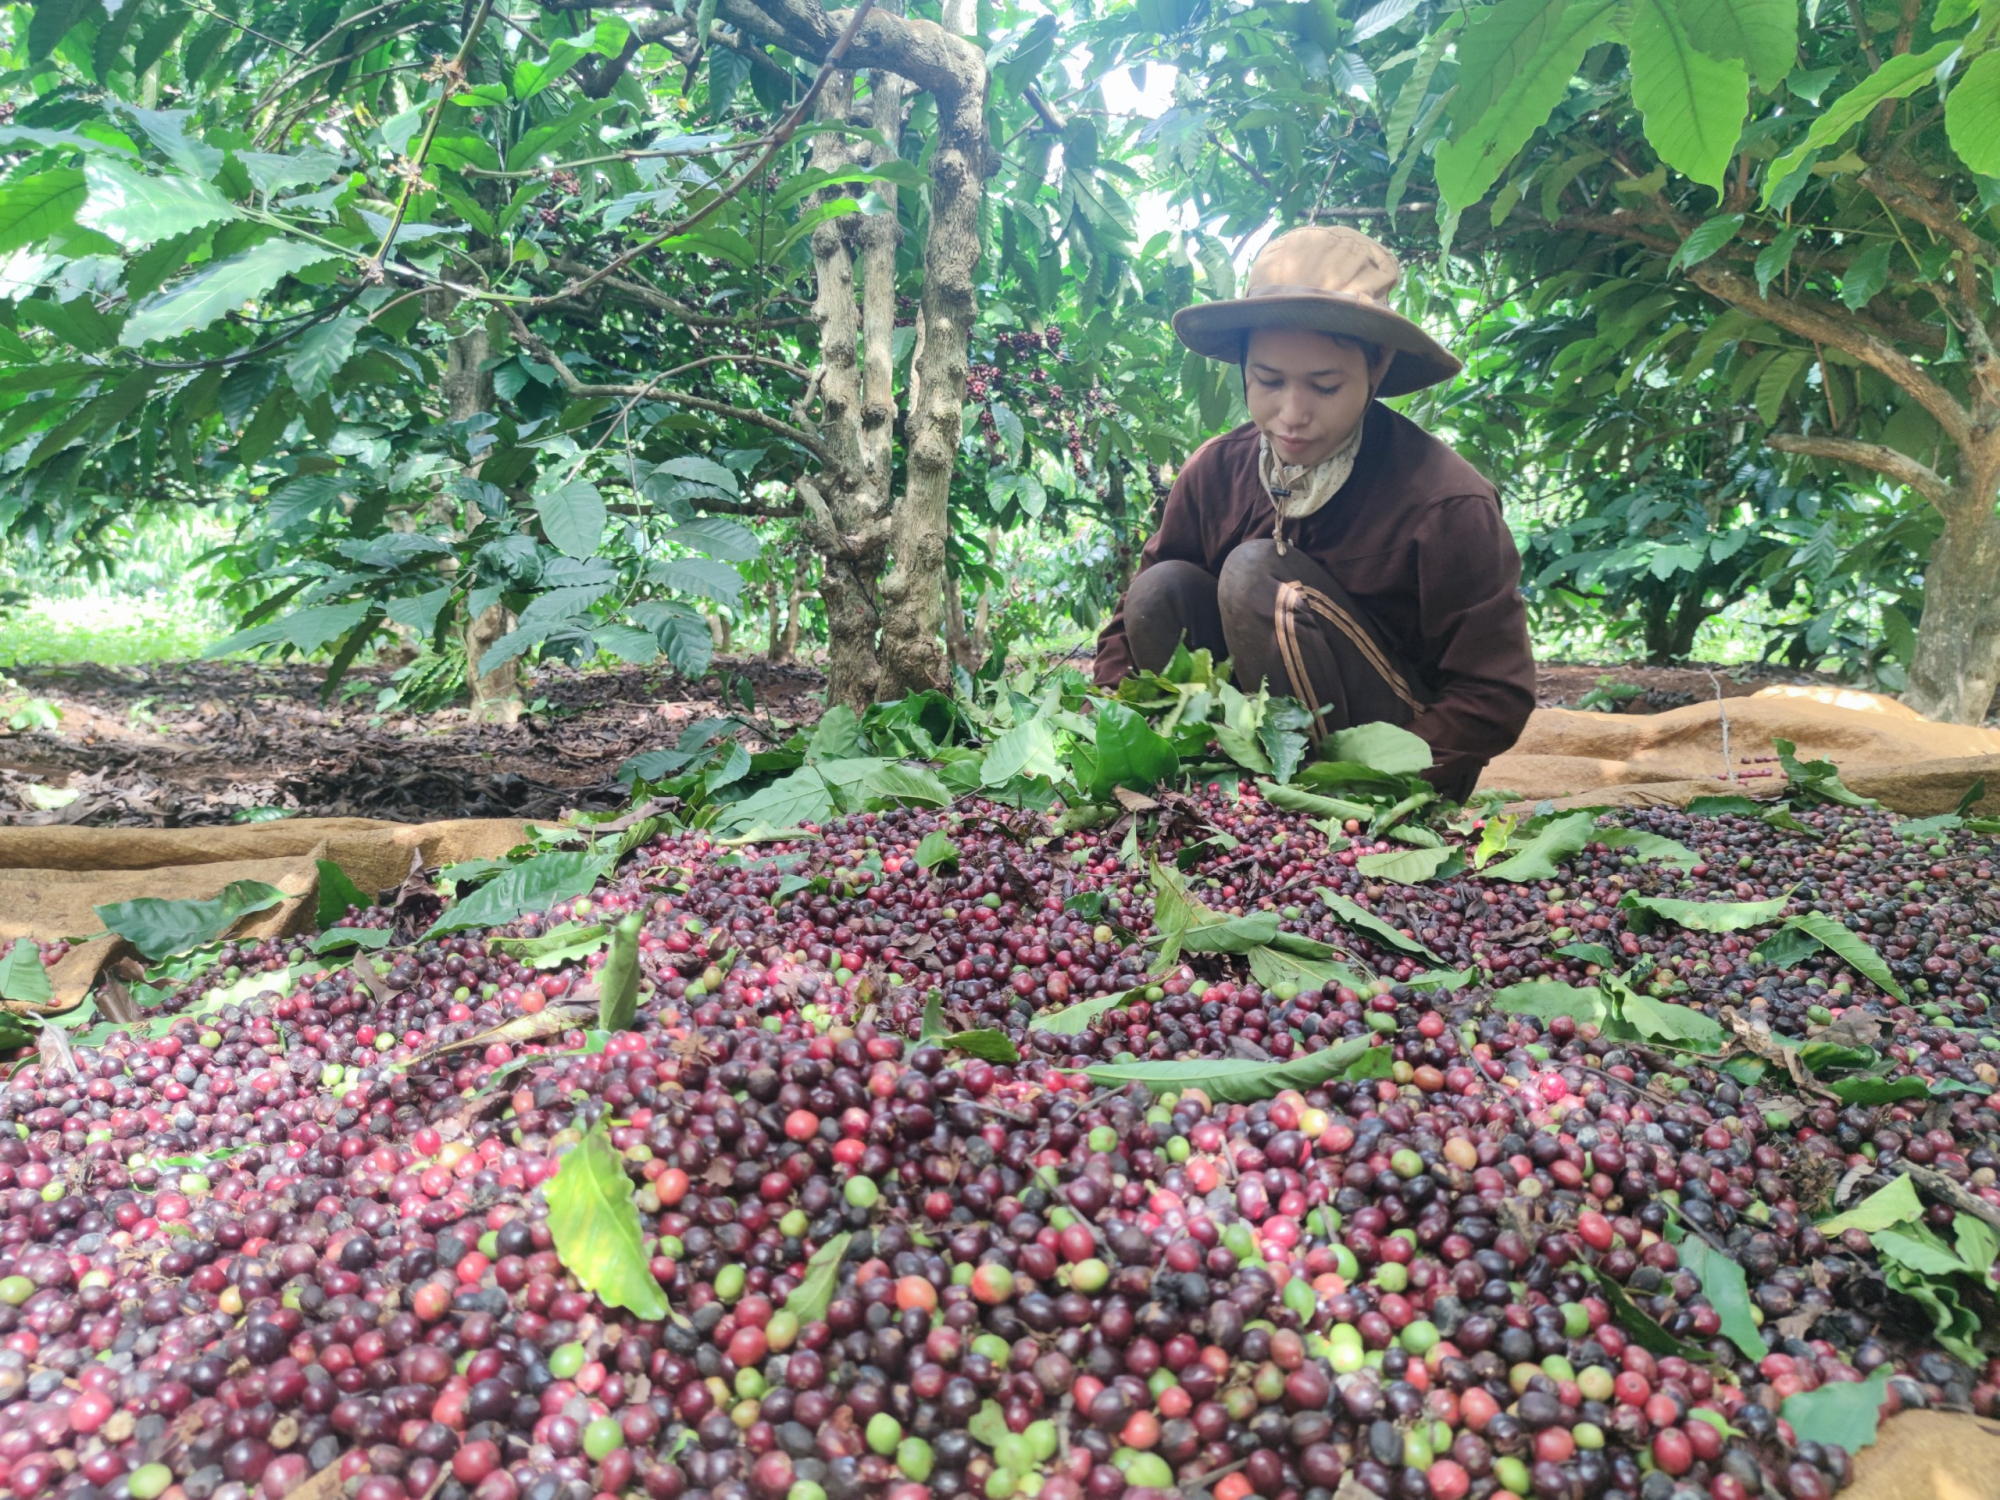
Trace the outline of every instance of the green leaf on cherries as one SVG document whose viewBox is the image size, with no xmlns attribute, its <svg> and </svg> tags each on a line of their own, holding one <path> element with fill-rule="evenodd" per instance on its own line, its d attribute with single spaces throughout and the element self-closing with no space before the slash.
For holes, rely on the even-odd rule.
<svg viewBox="0 0 2000 1500">
<path fill-rule="evenodd" d="M 641 1318 L 660 1320 L 668 1316 L 668 1304 L 644 1250 L 640 1218 L 622 1156 L 610 1142 L 606 1120 L 602 1116 L 564 1156 L 544 1190 L 554 1248 L 563 1267 L 608 1306 L 626 1308 Z"/>
<path fill-rule="evenodd" d="M 338 925 L 351 907 L 366 911 L 375 904 L 333 860 L 322 859 L 317 861 L 318 886 L 316 907 L 317 925 L 324 930 Z"/>
<path fill-rule="evenodd" d="M 605 855 L 594 849 L 550 851 L 511 865 L 446 910 L 424 935 L 425 940 L 468 929 L 504 925 L 531 911 L 545 911 L 560 902 L 586 894 L 606 871 Z"/>
<path fill-rule="evenodd" d="M 1705 1349 L 1679 1339 L 1634 1302 L 1624 1287 L 1610 1276 L 1592 1272 L 1593 1278 L 1613 1311 L 1613 1315 L 1634 1341 L 1657 1356 L 1677 1355 L 1693 1362 L 1710 1362 L 1714 1357 Z"/>
<path fill-rule="evenodd" d="M 491 950 L 522 961 L 537 969 L 551 969 L 586 957 L 605 945 L 610 933 L 603 923 L 572 922 L 564 923 L 536 937 L 497 937 L 489 940 L 488 946 Z"/>
<path fill-rule="evenodd" d="M 1060 1035 L 1074 1036 L 1085 1032 L 1098 1017 L 1129 1003 L 1135 996 L 1143 993 L 1143 989 L 1133 989 L 1095 996 L 1031 1020 L 1026 1029 Z"/>
<path fill-rule="evenodd" d="M 170 900 L 148 896 L 98 906 L 94 909 L 107 928 L 125 938 L 145 959 L 161 960 L 221 939 L 245 916 L 277 906 L 286 899 L 283 891 L 263 881 L 246 880 L 229 883 L 220 894 L 205 900 Z"/>
<path fill-rule="evenodd" d="M 804 1277 L 787 1298 L 784 1307 L 796 1317 L 801 1325 L 823 1320 L 837 1290 L 839 1269 L 852 1237 L 849 1233 L 842 1233 L 823 1243 L 808 1260 Z"/>
<path fill-rule="evenodd" d="M 1595 810 L 1582 809 L 1547 822 L 1507 858 L 1481 871 L 1483 878 L 1521 882 L 1554 878 L 1561 862 L 1580 851 L 1597 836 Z"/>
<path fill-rule="evenodd" d="M 1580 1023 L 1601 1023 L 1608 1017 L 1609 1009 L 1603 992 L 1595 987 L 1577 987 L 1553 980 L 1540 979 L 1514 984 L 1494 992 L 1492 1003 L 1495 1008 L 1547 1020 L 1564 1015 Z"/>
<path fill-rule="evenodd" d="M 946 862 L 956 866 L 959 861 L 959 854 L 956 844 L 940 830 L 933 830 L 920 841 L 913 852 L 913 859 L 918 866 L 928 870 Z"/>
<path fill-rule="evenodd" d="M 1409 936 L 1347 897 L 1321 886 L 1315 892 L 1337 921 L 1350 930 L 1366 934 L 1399 951 L 1423 958 L 1435 964 L 1444 961 L 1419 941 Z"/>
<path fill-rule="evenodd" d="M 1781 918 L 1790 893 L 1760 901 L 1714 902 L 1681 900 L 1630 893 L 1621 900 L 1620 907 L 1629 913 L 1628 922 L 1637 932 L 1649 932 L 1659 919 L 1672 922 L 1686 929 L 1715 933 L 1731 933 L 1771 924 Z"/>
<path fill-rule="evenodd" d="M 1413 775 L 1430 768 L 1434 762 L 1430 744 L 1411 731 L 1385 722 L 1371 722 L 1336 731 L 1327 739 L 1326 752 L 1331 761 L 1355 763 L 1385 775 Z"/>
<path fill-rule="evenodd" d="M 1859 936 L 1825 913 L 1809 911 L 1797 914 L 1786 922 L 1785 929 L 1797 932 L 1828 950 L 1883 991 L 1900 1001 L 1908 1002 L 1907 992 L 1891 973 L 1885 960 Z"/>
<path fill-rule="evenodd" d="M 1774 737 L 1772 743 L 1777 751 L 1781 769 L 1786 774 L 1786 796 L 1800 796 L 1815 802 L 1828 802 L 1861 808 L 1879 808 L 1881 804 L 1874 799 L 1858 795 L 1843 785 L 1834 763 L 1825 759 L 1800 762 L 1796 755 L 1796 745 L 1790 740 Z"/>
<path fill-rule="evenodd" d="M 1138 712 L 1114 699 L 1101 701 L 1096 706 L 1094 744 L 1078 738 L 1070 748 L 1079 786 L 1094 800 L 1107 801 L 1117 787 L 1143 792 L 1163 783 L 1171 783 L 1179 776 L 1180 760 L 1173 743 L 1152 729 Z"/>
<path fill-rule="evenodd" d="M 635 910 L 621 919 L 611 933 L 609 950 L 597 976 L 599 991 L 599 1029 L 614 1033 L 630 1029 L 636 1019 L 639 986 L 638 939 L 644 918 L 644 912 Z"/>
<path fill-rule="evenodd" d="M 1685 811 L 1691 816 L 1704 817 L 1716 817 L 1728 815 L 1756 816 L 1765 810 L 1766 805 L 1740 794 L 1699 796 L 1687 803 Z"/>
<path fill-rule="evenodd" d="M 1610 848 L 1626 850 L 1643 859 L 1654 860 L 1673 865 L 1685 872 L 1701 862 L 1701 856 L 1678 841 L 1644 830 L 1625 828 L 1616 828 L 1599 834 L 1598 840 Z"/>
<path fill-rule="evenodd" d="M 44 1005 L 52 999 L 53 989 L 36 943 L 31 939 L 23 937 L 17 939 L 0 962 L 0 999 Z"/>
<path fill-rule="evenodd" d="M 1018 1050 L 1002 1029 L 983 1028 L 954 1033 L 940 1038 L 937 1044 L 949 1051 L 958 1051 L 988 1062 L 1007 1065 L 1017 1064 L 1021 1060 Z"/>
<path fill-rule="evenodd" d="M 1928 1097 L 1932 1091 L 1923 1079 L 1910 1074 L 1897 1079 L 1863 1075 L 1838 1079 L 1825 1084 L 1827 1090 L 1844 1103 L 1869 1107 L 1911 1099 Z"/>
<path fill-rule="evenodd" d="M 1309 1053 L 1282 1063 L 1255 1060 L 1201 1059 L 1088 1067 L 1084 1071 L 1093 1084 L 1114 1088 L 1138 1082 L 1156 1094 L 1201 1089 L 1213 1102 L 1250 1103 L 1269 1098 L 1286 1089 L 1307 1090 L 1341 1077 L 1356 1067 L 1370 1068 L 1370 1061 L 1363 1056 L 1377 1040 L 1372 1035 L 1345 1039 L 1319 1052 Z"/>
<path fill-rule="evenodd" d="M 1373 879 L 1414 885 L 1439 877 L 1453 862 L 1462 858 L 1462 851 L 1452 845 L 1435 848 L 1418 847 L 1360 856 L 1355 867 L 1363 876 Z"/>
<path fill-rule="evenodd" d="M 1728 1034 L 1722 1023 L 1691 1007 L 1657 1000 L 1614 982 L 1611 992 L 1618 998 L 1621 1018 L 1649 1040 L 1685 1046 L 1701 1052 L 1720 1050 Z"/>
<path fill-rule="evenodd" d="M 386 947 L 392 942 L 394 935 L 391 930 L 384 928 L 333 927 L 310 939 L 308 946 L 315 955 L 326 955 L 345 949 L 378 949 Z"/>
<path fill-rule="evenodd" d="M 1600 968 L 1609 969 L 1616 966 L 1617 958 L 1606 945 L 1593 942 L 1573 942 L 1554 949 L 1556 956 L 1573 958 L 1588 963 L 1596 963 Z"/>
<path fill-rule="evenodd" d="M 1183 878 L 1155 860 L 1151 864 L 1155 898 L 1155 928 L 1163 944 L 1156 966 L 1163 969 L 1172 966 L 1182 951 L 1216 954 L 1243 954 L 1272 941 L 1278 934 L 1280 920 L 1276 912 L 1257 912 L 1236 918 L 1213 910 L 1191 895 Z"/>
<path fill-rule="evenodd" d="M 1753 962 L 1775 969 L 1785 970 L 1793 968 L 1821 947 L 1817 940 L 1793 925 L 1787 923 L 1759 943 L 1752 955 Z"/>
<path fill-rule="evenodd" d="M 987 1399 L 969 1420 L 967 1426 L 968 1434 L 988 1448 L 993 1448 L 1008 1436 L 1010 1430 L 1006 1423 L 1003 1410 L 997 1401 Z"/>
<path fill-rule="evenodd" d="M 1248 956 L 1252 973 L 1259 985 L 1268 989 L 1285 982 L 1291 983 L 1299 993 L 1318 991 L 1330 983 L 1360 992 L 1368 987 L 1371 976 L 1332 961 L 1299 955 L 1276 946 L 1259 946 L 1249 950 Z"/>
<path fill-rule="evenodd" d="M 1885 1365 L 1865 1382 L 1825 1383 L 1812 1392 L 1797 1392 L 1784 1400 L 1780 1411 L 1800 1442 L 1836 1443 L 1851 1453 L 1876 1441 L 1880 1409 L 1886 1397 L 1890 1368 Z"/>
<path fill-rule="evenodd" d="M 1704 1291 L 1720 1318 L 1720 1330 L 1747 1359 L 1760 1360 L 1769 1352 L 1759 1332 L 1759 1326 L 1753 1315 L 1745 1273 L 1733 1258 L 1706 1243 L 1699 1235 L 1690 1233 L 1679 1245 L 1680 1261 L 1700 1279 Z"/>
<path fill-rule="evenodd" d="M 1830 1239 L 1848 1229 L 1857 1229 L 1871 1233 L 1905 1221 L 1920 1218 L 1924 1210 L 1912 1180 L 1906 1173 L 1870 1195 L 1845 1212 L 1817 1225 L 1821 1234 Z"/>
<path fill-rule="evenodd" d="M 1462 969 L 1454 970 L 1443 969 L 1429 970 L 1414 974 L 1403 983 L 1413 990 L 1421 992 L 1428 991 L 1459 990 L 1472 987 L 1480 976 L 1480 971 L 1474 966 L 1468 966 Z"/>
<path fill-rule="evenodd" d="M 1344 951 L 1331 944 L 1299 934 L 1281 931 L 1275 934 L 1265 946 L 1296 957 L 1311 959 L 1324 959 L 1342 956 Z"/>
</svg>

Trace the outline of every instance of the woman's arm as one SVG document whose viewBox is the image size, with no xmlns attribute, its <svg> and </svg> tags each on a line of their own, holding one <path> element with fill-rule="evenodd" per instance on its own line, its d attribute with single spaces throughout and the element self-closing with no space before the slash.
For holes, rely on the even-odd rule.
<svg viewBox="0 0 2000 1500">
<path fill-rule="evenodd" d="M 1418 604 L 1424 648 L 1440 696 L 1409 726 L 1432 746 L 1436 763 L 1428 779 L 1459 799 L 1469 794 L 1484 763 L 1513 746 L 1535 705 L 1536 676 L 1521 593 L 1519 552 L 1495 502 L 1487 496 L 1471 495 L 1444 500 L 1425 516 L 1418 535 Z"/>
</svg>

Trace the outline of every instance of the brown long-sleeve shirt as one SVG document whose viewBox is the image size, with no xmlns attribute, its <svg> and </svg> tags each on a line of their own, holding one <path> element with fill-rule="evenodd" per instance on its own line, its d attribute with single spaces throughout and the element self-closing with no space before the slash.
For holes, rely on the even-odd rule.
<svg viewBox="0 0 2000 1500">
<path fill-rule="evenodd" d="M 1432 780 L 1469 784 L 1479 767 L 1514 744 L 1535 705 L 1535 672 L 1519 585 L 1520 559 L 1491 484 L 1453 450 L 1378 401 L 1368 407 L 1360 450 L 1348 482 L 1320 511 L 1286 525 L 1286 541 L 1320 564 L 1371 614 L 1432 698 L 1410 727 L 1430 744 L 1437 761 Z M 1178 476 L 1165 505 L 1160 527 L 1143 548 L 1140 567 L 1178 558 L 1219 575 L 1224 558 L 1239 544 L 1272 536 L 1276 514 L 1257 473 L 1258 431 L 1248 423 L 1202 446 Z M 1098 638 L 1095 680 L 1108 688 L 1133 672 L 1122 603 Z"/>
</svg>

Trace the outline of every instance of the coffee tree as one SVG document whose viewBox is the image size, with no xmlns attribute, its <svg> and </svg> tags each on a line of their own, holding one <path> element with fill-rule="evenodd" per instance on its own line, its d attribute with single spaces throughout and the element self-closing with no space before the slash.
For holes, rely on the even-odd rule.
<svg viewBox="0 0 2000 1500">
<path fill-rule="evenodd" d="M 1616 363 L 1680 381 L 1725 368 L 1739 408 L 1754 415 L 1768 446 L 1782 453 L 1879 475 L 1928 501 L 1936 516 L 1904 698 L 1931 717 L 1977 722 L 2000 681 L 2000 612 L 1989 583 L 2000 560 L 2000 368 L 1993 356 L 1995 244 L 1986 185 L 2000 165 L 2000 14 L 1948 0 L 1934 6 L 1815 8 L 1777 1 L 1650 0 L 1639 7 L 1509 0 L 1466 17 L 1440 17 L 1403 86 L 1413 90 L 1428 58 L 1451 55 L 1401 113 L 1418 119 L 1409 150 L 1430 153 L 1443 233 L 1516 250 L 1543 272 L 1589 255 L 1664 299 L 1689 284 L 1708 299 L 1709 317 L 1637 347 L 1610 328 L 1575 355 L 1586 364 Z"/>
<path fill-rule="evenodd" d="M 388 627 L 464 641 L 481 697 L 505 705 L 511 665 L 524 651 L 706 664 L 709 634 L 697 604 L 733 605 L 758 539 L 738 519 L 792 515 L 822 566 L 835 698 L 856 703 L 942 682 L 946 535 L 983 241 L 1030 271 L 1036 313 L 1057 313 L 1061 237 L 1082 232 L 1031 201 L 1045 189 L 1051 142 L 1032 141 L 1015 211 L 981 210 L 1009 107 L 988 110 L 986 66 L 967 11 L 935 23 L 866 4 L 833 20 L 816 6 L 601 15 L 552 3 L 525 19 L 437 5 L 244 7 L 240 15 L 55 2 L 21 14 L 0 196 L 0 242 L 11 255 L 2 424 L 15 457 L 2 500 L 13 531 L 77 548 L 113 518 L 161 501 L 244 499 L 254 507 L 249 627 L 229 644 L 330 651 L 337 671 Z M 1053 54 L 1051 34 L 1000 18 L 1021 136 L 1052 129 L 1019 95 Z M 1078 129 L 1069 127 L 1057 196 L 1107 201 Z M 976 476 L 1022 458 L 1026 429 Z"/>
</svg>

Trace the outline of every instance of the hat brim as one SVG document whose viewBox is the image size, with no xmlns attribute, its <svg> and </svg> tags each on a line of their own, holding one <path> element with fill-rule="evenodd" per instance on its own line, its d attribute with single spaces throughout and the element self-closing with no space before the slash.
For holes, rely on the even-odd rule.
<svg viewBox="0 0 2000 1500">
<path fill-rule="evenodd" d="M 1409 319 L 1385 309 L 1328 293 L 1286 292 L 1198 304 L 1176 311 L 1172 321 L 1176 334 L 1187 347 L 1204 356 L 1233 363 L 1242 361 L 1245 333 L 1262 328 L 1290 328 L 1344 335 L 1389 347 L 1397 352 L 1376 394 L 1385 397 L 1406 394 L 1450 379 L 1462 369 L 1463 363 Z"/>
</svg>

